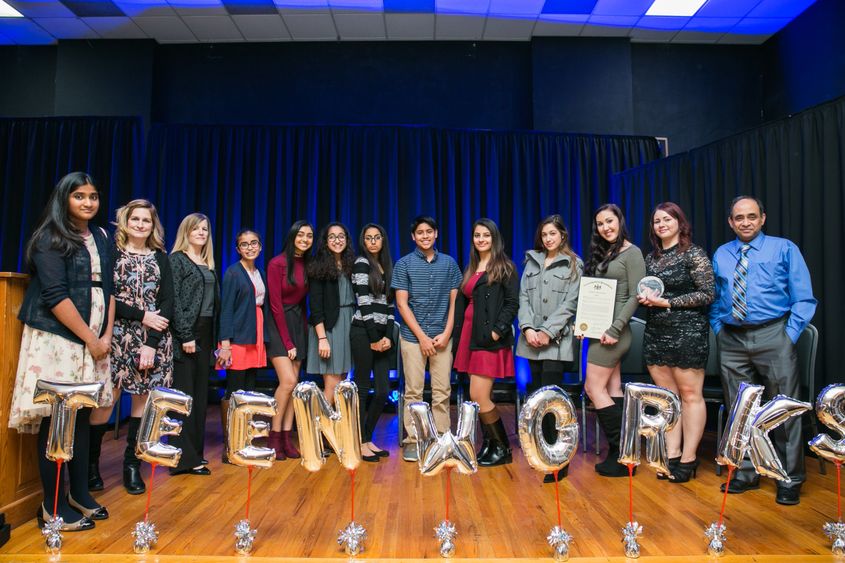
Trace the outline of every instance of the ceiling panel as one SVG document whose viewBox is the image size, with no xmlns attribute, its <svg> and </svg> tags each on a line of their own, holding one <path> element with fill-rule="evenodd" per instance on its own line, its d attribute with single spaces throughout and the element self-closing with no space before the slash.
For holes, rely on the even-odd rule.
<svg viewBox="0 0 845 563">
<path fill-rule="evenodd" d="M 533 18 L 499 18 L 490 16 L 488 18 L 484 34 L 484 40 L 523 41 L 530 39 L 536 20 Z"/>
<path fill-rule="evenodd" d="M 200 42 L 233 42 L 244 41 L 244 37 L 229 16 L 183 16 L 183 20 Z"/>
<path fill-rule="evenodd" d="M 148 37 L 129 17 L 93 17 L 91 18 L 81 18 L 85 23 L 96 31 L 102 38 L 109 39 L 142 39 Z"/>
<path fill-rule="evenodd" d="M 35 23 L 42 28 L 48 33 L 57 39 L 95 39 L 100 36 L 80 19 L 76 18 L 34 18 Z"/>
<path fill-rule="evenodd" d="M 435 7 L 436 12 L 441 13 L 483 14 L 487 14 L 490 3 L 490 0 L 436 0 Z"/>
<path fill-rule="evenodd" d="M 45 45 L 54 43 L 56 39 L 41 27 L 31 20 L 22 18 L 0 18 L 0 32 L 10 43 L 22 45 Z"/>
<path fill-rule="evenodd" d="M 435 18 L 434 14 L 392 13 L 385 13 L 385 19 L 387 30 L 387 38 L 394 40 L 429 40 L 434 39 L 434 24 Z"/>
<path fill-rule="evenodd" d="M 138 17 L 167 16 L 176 16 L 176 11 L 168 4 L 166 0 L 115 0 L 115 2 L 123 11 L 128 16 L 133 18 Z"/>
<path fill-rule="evenodd" d="M 269 15 L 233 15 L 232 19 L 240 30 L 244 38 L 248 41 L 290 41 L 291 37 L 282 19 L 281 15 L 277 14 L 273 16 Z"/>
<path fill-rule="evenodd" d="M 77 16 L 66 7 L 57 1 L 36 1 L 14 0 L 6 0 L 8 4 L 25 16 L 30 18 L 41 17 L 68 17 L 73 18 Z"/>
<path fill-rule="evenodd" d="M 482 39 L 485 25 L 485 18 L 479 17 L 460 15 L 437 14 L 435 29 L 436 39 L 451 40 L 477 40 Z"/>
<path fill-rule="evenodd" d="M 744 17 L 759 4 L 761 0 L 708 0 L 695 15 L 697 17 Z"/>
<path fill-rule="evenodd" d="M 354 40 L 382 40 L 386 39 L 386 30 L 383 13 L 379 12 L 375 13 L 334 13 L 334 19 L 336 28 L 341 39 Z"/>
<path fill-rule="evenodd" d="M 493 15 L 520 16 L 535 16 L 539 14 L 543 7 L 545 0 L 490 0 L 488 14 Z"/>
<path fill-rule="evenodd" d="M 228 12 L 220 0 L 168 0 L 169 4 L 181 15 L 222 16 L 227 16 Z"/>
<path fill-rule="evenodd" d="M 338 34 L 332 17 L 327 13 L 287 13 L 283 18 L 287 28 L 294 40 L 306 40 L 329 41 L 337 40 Z"/>
<path fill-rule="evenodd" d="M 533 30 L 533 36 L 579 36 L 585 24 L 590 15 L 585 14 L 559 15 L 547 14 L 541 14 L 537 20 Z"/>
<path fill-rule="evenodd" d="M 180 18 L 175 16 L 134 17 L 133 20 L 147 35 L 161 42 L 193 42 L 199 40 Z"/>
</svg>

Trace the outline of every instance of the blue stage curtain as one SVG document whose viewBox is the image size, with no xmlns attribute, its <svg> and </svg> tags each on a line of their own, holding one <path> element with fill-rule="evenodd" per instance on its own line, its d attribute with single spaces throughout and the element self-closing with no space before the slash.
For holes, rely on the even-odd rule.
<svg viewBox="0 0 845 563">
<path fill-rule="evenodd" d="M 101 208 L 95 223 L 105 226 L 114 219 L 114 210 L 132 197 L 139 187 L 142 168 L 142 137 L 143 127 L 140 119 L 132 117 L 56 117 L 52 118 L 17 118 L 0 119 L 0 175 L 2 195 L 2 229 L 0 233 L 0 268 L 4 271 L 25 271 L 26 266 L 23 262 L 23 249 L 43 210 L 53 188 L 60 178 L 71 171 L 88 171 L 94 178 L 102 195 Z"/>
<path fill-rule="evenodd" d="M 428 213 L 440 222 L 438 247 L 462 263 L 467 261 L 473 220 L 485 216 L 494 219 L 502 229 L 508 250 L 519 264 L 525 250 L 532 246 L 535 227 L 544 214 L 561 213 L 572 230 L 573 246 L 579 254 L 588 235 L 592 210 L 609 197 L 610 178 L 614 173 L 658 158 L 658 148 L 654 138 L 571 135 L 547 133 L 449 130 L 406 126 L 227 126 L 153 125 L 148 139 L 145 189 L 161 210 L 170 240 L 184 214 L 199 210 L 212 217 L 214 241 L 224 267 L 236 259 L 233 237 L 241 227 L 252 227 L 265 237 L 265 261 L 281 250 L 287 230 L 295 220 L 305 218 L 319 227 L 335 219 L 347 225 L 357 247 L 358 229 L 370 220 L 386 226 L 394 259 L 412 249 L 408 225 L 415 216 Z"/>
<path fill-rule="evenodd" d="M 659 202 L 672 200 L 682 207 L 693 224 L 693 240 L 712 254 L 719 245 L 736 238 L 727 221 L 729 203 L 737 195 L 752 195 L 762 200 L 767 215 L 764 233 L 792 240 L 799 246 L 810 270 L 815 295 L 819 303 L 813 322 L 821 331 L 816 381 L 830 383 L 841 379 L 837 367 L 843 364 L 843 349 L 839 340 L 842 319 L 845 315 L 842 286 L 845 278 L 842 255 L 845 242 L 845 97 L 698 149 L 618 174 L 613 180 L 612 198 L 623 206 L 634 240 L 649 252 L 648 233 L 651 209 Z"/>
</svg>

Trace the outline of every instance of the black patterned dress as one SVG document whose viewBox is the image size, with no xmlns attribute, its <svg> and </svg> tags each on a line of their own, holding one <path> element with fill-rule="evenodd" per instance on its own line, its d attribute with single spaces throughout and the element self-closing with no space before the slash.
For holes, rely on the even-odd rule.
<svg viewBox="0 0 845 563">
<path fill-rule="evenodd" d="M 173 362 L 173 346 L 170 331 L 165 331 L 158 344 L 153 368 L 141 372 L 138 368 L 138 360 L 141 348 L 147 340 L 147 328 L 142 325 L 141 321 L 117 316 L 115 320 L 111 350 L 112 382 L 130 394 L 144 394 L 157 386 L 170 387 L 172 382 Z M 161 272 L 154 253 L 144 254 L 134 254 L 118 249 L 115 256 L 113 292 L 116 300 L 136 309 L 147 311 L 155 311 L 161 280 Z"/>
<path fill-rule="evenodd" d="M 670 308 L 649 307 L 644 340 L 644 352 L 647 365 L 654 365 L 685 368 L 704 368 L 709 353 L 708 338 L 709 326 L 706 307 L 714 300 L 715 284 L 712 264 L 704 250 L 693 244 L 684 252 L 679 251 L 678 245 L 664 251 L 658 258 L 653 251 L 645 258 L 647 275 L 659 277 L 664 283 L 665 289 L 663 297 L 669 300 Z"/>
</svg>

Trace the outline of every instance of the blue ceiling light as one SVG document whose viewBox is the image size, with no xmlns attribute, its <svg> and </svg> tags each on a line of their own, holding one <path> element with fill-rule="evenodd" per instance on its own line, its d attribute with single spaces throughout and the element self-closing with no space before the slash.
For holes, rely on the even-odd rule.
<svg viewBox="0 0 845 563">
<path fill-rule="evenodd" d="M 278 8 L 289 9 L 311 10 L 328 8 L 328 0 L 274 0 L 274 2 Z"/>
<path fill-rule="evenodd" d="M 717 33 L 722 33 L 730 29 L 740 21 L 740 18 L 710 18 L 697 16 L 689 19 L 689 23 L 684 27 L 684 31 L 691 31 Z"/>
<path fill-rule="evenodd" d="M 385 12 L 418 13 L 431 13 L 435 11 L 435 0 L 383 0 L 384 10 Z"/>
<path fill-rule="evenodd" d="M 733 27 L 727 31 L 732 34 L 749 35 L 771 35 L 778 32 L 788 24 L 791 20 L 790 18 L 744 18 Z"/>
<path fill-rule="evenodd" d="M 762 0 L 747 16 L 751 18 L 795 18 L 816 1 L 814 0 Z"/>
<path fill-rule="evenodd" d="M 125 16 L 122 10 L 110 0 L 98 0 L 94 1 L 76 0 L 63 0 L 62 3 L 76 15 L 79 17 L 121 17 Z"/>
<path fill-rule="evenodd" d="M 728 18 L 733 17 L 744 17 L 756 6 L 760 3 L 760 0 L 708 0 L 696 14 L 697 17 L 706 17 L 717 18 L 724 17 Z"/>
<path fill-rule="evenodd" d="M 491 0 L 488 13 L 489 15 L 500 16 L 538 16 L 546 0 Z"/>
<path fill-rule="evenodd" d="M 230 15 L 278 15 L 278 11 L 272 0 L 223 0 L 223 4 Z"/>
<path fill-rule="evenodd" d="M 689 17 L 694 15 L 707 0 L 654 0 L 653 4 L 646 12 L 646 16 L 684 16 Z"/>
<path fill-rule="evenodd" d="M 682 29 L 692 19 L 688 17 L 652 16 L 644 16 L 639 21 L 636 27 L 642 29 L 667 30 L 669 31 Z"/>
<path fill-rule="evenodd" d="M 0 34 L 7 39 L 13 44 L 24 45 L 50 45 L 56 42 L 55 38 L 49 34 L 40 27 L 30 20 L 22 18 L 2 18 L 0 21 Z"/>
<path fill-rule="evenodd" d="M 642 16 L 651 5 L 654 0 L 598 0 L 592 14 L 596 16 Z"/>
<path fill-rule="evenodd" d="M 598 0 L 546 0 L 542 10 L 542 14 L 591 14 Z"/>
<path fill-rule="evenodd" d="M 21 18 L 24 16 L 10 5 L 5 2 L 4 0 L 0 0 L 0 17 L 5 18 Z"/>
<path fill-rule="evenodd" d="M 353 11 L 351 10 L 375 11 L 380 12 L 384 10 L 384 4 L 383 0 L 329 0 L 329 4 L 331 8 Z"/>
</svg>

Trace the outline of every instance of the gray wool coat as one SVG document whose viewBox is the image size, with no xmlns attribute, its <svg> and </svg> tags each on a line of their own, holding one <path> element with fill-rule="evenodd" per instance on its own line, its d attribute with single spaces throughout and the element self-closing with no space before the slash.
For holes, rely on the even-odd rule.
<svg viewBox="0 0 845 563">
<path fill-rule="evenodd" d="M 517 345 L 516 354 L 530 360 L 546 360 L 569 361 L 573 359 L 572 324 L 576 310 L 579 290 L 580 279 L 583 273 L 583 263 L 579 257 L 573 266 L 569 257 L 560 253 L 548 267 L 544 267 L 545 253 L 530 249 L 526 254 L 526 262 L 521 281 L 519 299 L 518 324 L 521 331 Z M 551 340 L 548 346 L 541 348 L 529 346 L 522 331 L 528 328 L 546 333 Z M 574 266 L 576 275 L 571 275 Z"/>
</svg>

